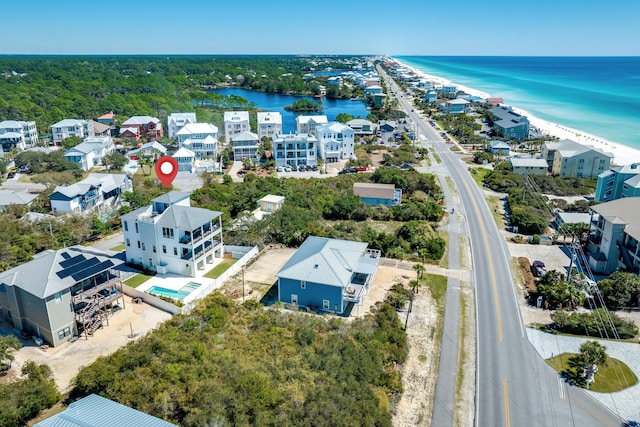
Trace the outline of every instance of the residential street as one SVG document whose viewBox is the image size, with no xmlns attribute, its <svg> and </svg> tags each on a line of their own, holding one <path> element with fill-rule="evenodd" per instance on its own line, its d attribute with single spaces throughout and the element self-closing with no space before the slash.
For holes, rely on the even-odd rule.
<svg viewBox="0 0 640 427">
<path fill-rule="evenodd" d="M 456 213 L 462 216 L 468 227 L 472 254 L 472 284 L 475 290 L 477 333 L 476 402 L 476 426 L 619 426 L 621 419 L 579 389 L 572 389 L 570 393 L 561 393 L 563 389 L 559 386 L 557 373 L 547 366 L 528 341 L 519 311 L 509 265 L 509 257 L 505 242 L 499 233 L 483 195 L 469 174 L 465 165 L 440 138 L 438 132 L 413 111 L 413 106 L 400 96 L 400 103 L 417 125 L 418 133 L 426 136 L 426 140 L 433 141 L 435 150 L 444 163 L 435 166 L 437 173 L 452 177 L 460 198 L 460 205 L 455 207 Z M 446 412 L 453 412 L 455 397 L 450 390 L 455 390 L 456 374 L 448 363 L 440 365 L 439 382 L 436 397 L 436 407 L 441 406 L 446 409 L 443 416 L 434 409 L 432 425 L 437 426 L 453 425 Z M 444 337 L 455 332 L 447 328 L 457 327 L 457 322 L 445 322 Z M 397 85 L 382 72 L 392 92 L 399 91 Z M 455 303 L 451 304 L 448 290 L 446 311 L 457 310 Z M 440 386 L 441 381 L 452 383 L 446 386 Z"/>
</svg>

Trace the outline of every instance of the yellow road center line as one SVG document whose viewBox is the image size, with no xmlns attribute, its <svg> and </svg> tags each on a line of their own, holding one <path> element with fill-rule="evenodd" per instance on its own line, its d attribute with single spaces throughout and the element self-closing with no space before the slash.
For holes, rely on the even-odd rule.
<svg viewBox="0 0 640 427">
<path fill-rule="evenodd" d="M 505 414 L 505 425 L 506 427 L 510 427 L 510 415 L 509 404 L 508 387 L 508 383 L 506 378 L 504 378 L 503 381 L 504 406 Z"/>
<path fill-rule="evenodd" d="M 488 242 L 488 237 L 486 233 L 486 229 L 479 209 L 473 197 L 472 198 L 470 189 L 465 181 L 462 181 L 462 183 L 468 193 L 469 193 L 471 202 L 478 219 L 481 223 L 480 230 L 483 236 L 483 238 L 487 256 L 489 259 L 489 268 L 491 277 L 497 323 L 499 341 L 503 342 L 503 332 L 502 327 L 498 292 L 497 289 L 497 283 L 491 253 Z"/>
</svg>

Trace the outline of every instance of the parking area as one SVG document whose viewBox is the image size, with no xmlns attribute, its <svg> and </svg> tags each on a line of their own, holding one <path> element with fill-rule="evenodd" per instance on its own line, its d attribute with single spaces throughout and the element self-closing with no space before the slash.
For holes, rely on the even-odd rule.
<svg viewBox="0 0 640 427">
<path fill-rule="evenodd" d="M 554 270 L 558 271 L 564 274 L 568 272 L 570 262 L 570 258 L 560 245 L 548 245 L 517 244 L 512 242 L 507 243 L 511 257 L 527 257 L 531 263 L 536 260 L 542 261 L 545 265 L 547 271 Z"/>
</svg>

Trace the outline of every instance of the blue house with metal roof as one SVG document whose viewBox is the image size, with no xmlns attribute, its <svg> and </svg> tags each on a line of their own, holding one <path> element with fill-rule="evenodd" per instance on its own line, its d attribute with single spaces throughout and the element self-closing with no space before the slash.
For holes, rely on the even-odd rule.
<svg viewBox="0 0 640 427">
<path fill-rule="evenodd" d="M 34 425 L 34 427 L 147 427 L 175 427 L 175 425 L 163 420 L 126 406 L 95 394 L 92 394 L 70 404 L 65 410 L 46 419 Z"/>
<path fill-rule="evenodd" d="M 324 311 L 342 314 L 348 309 L 350 304 L 359 304 L 368 292 L 376 273 L 380 254 L 379 250 L 367 249 L 368 243 L 309 236 L 293 255 L 278 272 L 278 299 L 282 302 Z"/>
</svg>

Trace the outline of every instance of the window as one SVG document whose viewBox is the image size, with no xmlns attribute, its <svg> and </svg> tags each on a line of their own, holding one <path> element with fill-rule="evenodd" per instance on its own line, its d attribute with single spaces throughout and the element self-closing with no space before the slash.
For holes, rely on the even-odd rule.
<svg viewBox="0 0 640 427">
<path fill-rule="evenodd" d="M 135 232 L 138 233 L 139 233 L 139 229 L 137 221 L 135 224 Z"/>
<path fill-rule="evenodd" d="M 177 256 L 178 254 L 177 248 L 175 247 L 174 246 L 173 251 L 174 256 Z"/>
<path fill-rule="evenodd" d="M 140 250 L 141 246 L 140 241 L 137 241 L 138 250 L 139 248 Z"/>
<path fill-rule="evenodd" d="M 127 238 L 126 241 L 126 246 L 130 246 L 130 239 Z"/>
<path fill-rule="evenodd" d="M 330 309 L 330 301 L 328 300 L 323 300 L 323 309 L 328 310 Z"/>
<path fill-rule="evenodd" d="M 153 245 L 152 248 L 153 253 L 156 253 L 156 245 Z"/>
<path fill-rule="evenodd" d="M 62 296 L 61 292 L 57 292 L 56 294 L 55 292 L 54 299 L 57 304 L 58 303 L 62 302 Z"/>
<path fill-rule="evenodd" d="M 141 244 L 143 252 L 145 249 L 146 251 L 145 244 L 145 243 L 143 243 Z"/>
<path fill-rule="evenodd" d="M 64 339 L 66 337 L 71 335 L 71 332 L 69 327 L 65 327 L 67 328 L 64 328 L 58 332 L 58 336 L 60 340 Z"/>
<path fill-rule="evenodd" d="M 174 230 L 171 228 L 163 227 L 162 229 L 162 233 L 164 238 L 173 239 L 174 235 Z"/>
<path fill-rule="evenodd" d="M 301 281 L 301 289 L 306 289 L 306 283 L 305 281 Z"/>
<path fill-rule="evenodd" d="M 152 258 L 149 258 L 149 264 L 152 268 L 153 266 L 153 262 Z"/>
<path fill-rule="evenodd" d="M 298 304 L 298 296 L 295 294 L 291 294 L 291 303 L 294 304 Z"/>
<path fill-rule="evenodd" d="M 162 247 L 162 251 L 165 255 L 167 253 L 166 246 L 167 245 L 163 245 Z"/>
<path fill-rule="evenodd" d="M 128 222 L 126 221 L 124 221 L 124 230 L 127 231 L 128 231 Z"/>
</svg>

